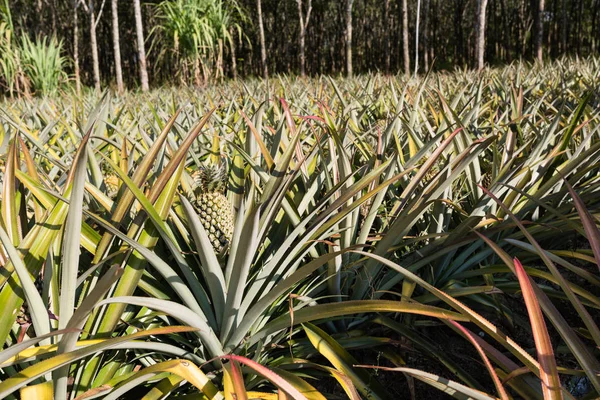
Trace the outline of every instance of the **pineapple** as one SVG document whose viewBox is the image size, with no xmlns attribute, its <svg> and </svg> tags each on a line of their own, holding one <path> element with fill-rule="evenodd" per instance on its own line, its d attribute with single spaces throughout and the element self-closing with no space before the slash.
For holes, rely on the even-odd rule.
<svg viewBox="0 0 600 400">
<path fill-rule="evenodd" d="M 217 254 L 223 255 L 227 249 L 232 239 L 234 221 L 232 205 L 224 194 L 226 188 L 227 178 L 226 167 L 222 164 L 217 165 L 213 164 L 208 164 L 200 167 L 200 169 L 193 174 L 195 201 L 199 211 L 199 218 Z"/>
<path fill-rule="evenodd" d="M 29 307 L 27 301 L 24 301 L 17 314 L 15 322 L 19 325 L 19 331 L 18 342 L 20 343 L 31 328 L 32 324 L 32 319 L 29 311 Z M 43 270 L 34 282 L 36 288 L 39 294 L 42 295 L 44 283 L 43 282 Z M 49 315 L 52 315 L 49 310 L 48 309 Z"/>
<path fill-rule="evenodd" d="M 425 184 L 429 184 L 437 175 L 443 168 L 440 160 L 439 160 L 428 169 L 423 177 Z M 419 173 L 425 163 L 425 159 L 423 159 L 423 161 L 418 165 L 419 169 Z"/>
<path fill-rule="evenodd" d="M 106 189 L 106 193 L 108 197 L 114 200 L 117 196 L 120 186 L 120 181 L 118 177 L 112 170 L 109 165 L 105 161 L 101 165 L 103 177 L 103 181 Z"/>
<path fill-rule="evenodd" d="M 487 189 L 488 189 L 492 186 L 493 178 L 492 164 L 488 162 L 484 162 L 483 164 L 482 162 L 482 174 L 481 185 Z"/>
<path fill-rule="evenodd" d="M 104 178 L 104 183 L 106 187 L 107 196 L 114 200 L 116 197 L 118 193 L 119 189 L 119 179 L 115 174 L 109 173 L 111 174 L 106 174 Z"/>
<path fill-rule="evenodd" d="M 491 189 L 490 188 L 492 184 L 492 176 L 490 172 L 486 172 L 482 177 L 482 181 L 481 185 L 487 189 Z"/>
</svg>

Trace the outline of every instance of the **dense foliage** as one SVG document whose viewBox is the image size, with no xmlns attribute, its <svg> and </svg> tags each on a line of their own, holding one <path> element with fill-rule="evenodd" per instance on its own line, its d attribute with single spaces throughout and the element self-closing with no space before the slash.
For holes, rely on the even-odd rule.
<svg viewBox="0 0 600 400">
<path fill-rule="evenodd" d="M 461 398 L 555 398 L 585 395 L 591 398 L 600 394 L 598 313 L 600 277 L 599 187 L 600 133 L 599 60 L 592 59 L 540 68 L 517 64 L 498 70 L 433 74 L 418 80 L 369 75 L 350 79 L 278 79 L 232 83 L 202 91 L 166 89 L 122 97 L 63 97 L 3 102 L 0 117 L 3 169 L 1 211 L 0 338 L 0 398 L 134 398 L 274 398 L 277 389 L 291 398 L 394 398 L 424 395 L 418 380 Z M 221 180 L 223 172 L 192 174 L 211 165 L 225 165 L 228 189 L 217 200 L 234 211 L 234 227 L 226 251 L 215 251 L 212 228 L 201 209 L 195 181 Z M 200 184 L 201 190 L 222 191 L 223 185 Z M 313 379 L 333 376 L 338 384 Z M 358 365 L 371 363 L 379 372 Z M 405 378 L 389 378 L 400 370 Z"/>
</svg>

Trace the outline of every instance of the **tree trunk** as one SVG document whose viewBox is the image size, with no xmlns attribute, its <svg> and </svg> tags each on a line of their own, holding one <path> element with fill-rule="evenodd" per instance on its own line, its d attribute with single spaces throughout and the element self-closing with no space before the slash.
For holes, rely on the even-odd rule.
<svg viewBox="0 0 600 400">
<path fill-rule="evenodd" d="M 43 7 L 42 0 L 37 0 L 35 3 L 35 13 L 37 17 L 37 22 L 35 30 L 36 34 L 36 35 L 40 35 L 44 33 L 45 33 L 43 27 L 44 23 L 43 16 Z"/>
<path fill-rule="evenodd" d="M 305 55 L 304 51 L 305 39 L 304 23 L 303 18 L 302 4 L 302 0 L 297 0 L 298 9 L 299 17 L 299 26 L 300 30 L 299 41 L 299 46 L 300 68 L 300 74 L 303 78 L 305 75 Z"/>
<path fill-rule="evenodd" d="M 579 6 L 577 18 L 576 17 L 577 23 L 577 37 L 576 54 L 580 55 L 581 51 L 581 46 L 583 41 L 582 34 L 582 22 L 584 17 L 583 16 L 583 9 L 584 3 L 580 0 L 579 2 Z"/>
<path fill-rule="evenodd" d="M 389 16 L 389 12 L 390 0 L 385 0 L 384 7 L 384 24 L 383 29 L 384 27 L 385 43 L 385 69 L 386 73 L 390 74 L 391 61 L 391 57 L 390 30 L 388 25 L 390 20 Z"/>
<path fill-rule="evenodd" d="M 429 18 L 430 0 L 425 0 L 424 2 L 423 27 L 422 32 L 423 30 L 423 42 L 422 47 L 423 45 L 423 51 L 424 67 L 425 71 L 429 71 L 429 43 L 428 36 Z"/>
<path fill-rule="evenodd" d="M 527 40 L 529 29 L 528 27 L 529 23 L 526 16 L 525 6 L 525 2 L 519 2 L 517 6 L 517 21 L 518 21 L 516 29 L 518 46 L 515 46 L 515 51 L 517 58 L 522 57 L 526 55 L 527 47 Z"/>
<path fill-rule="evenodd" d="M 430 35 L 428 36 L 429 50 L 429 61 L 431 59 L 430 68 L 433 68 L 433 62 L 436 58 L 436 54 L 437 54 L 435 50 L 439 42 L 439 26 L 438 28 L 439 13 L 435 12 L 438 10 L 438 5 L 436 0 L 428 0 L 431 4 L 430 9 L 433 11 L 430 13 L 431 21 L 427 24 L 431 27 L 429 29 Z"/>
<path fill-rule="evenodd" d="M 222 39 L 218 39 L 218 53 L 216 69 L 216 74 L 215 79 L 222 79 L 224 75 L 223 68 L 223 43 Z"/>
<path fill-rule="evenodd" d="M 90 41 L 92 56 L 93 70 L 94 86 L 96 91 L 100 92 L 101 88 L 100 81 L 99 58 L 98 53 L 97 39 L 96 32 L 96 20 L 94 12 L 94 4 L 93 0 L 89 3 L 89 11 L 90 33 Z"/>
<path fill-rule="evenodd" d="M 410 73 L 409 46 L 408 40 L 408 15 L 407 0 L 402 0 L 402 27 L 403 47 L 403 51 L 404 73 L 407 75 L 411 74 Z"/>
<path fill-rule="evenodd" d="M 346 64 L 347 76 L 351 77 L 353 73 L 352 58 L 352 9 L 354 0 L 346 0 L 346 14 L 345 12 L 346 20 Z"/>
<path fill-rule="evenodd" d="M 306 14 L 304 15 L 303 11 L 302 0 L 297 0 L 299 16 L 300 33 L 299 40 L 299 46 L 300 68 L 300 74 L 302 77 L 306 77 L 305 62 L 305 41 L 306 29 L 308 25 L 312 9 L 311 4 L 312 0 L 308 0 Z"/>
<path fill-rule="evenodd" d="M 79 5 L 75 2 L 73 10 L 73 47 L 74 67 L 76 90 L 77 95 L 80 95 L 81 91 L 81 83 L 80 74 L 79 57 L 78 45 L 79 37 L 78 39 L 79 34 L 78 25 L 78 14 L 77 10 Z"/>
<path fill-rule="evenodd" d="M 257 0 L 257 13 L 259 30 L 259 34 L 261 50 L 261 55 L 262 73 L 264 79 L 268 79 L 268 68 L 267 61 L 265 40 L 264 27 L 263 21 L 261 0 Z"/>
<path fill-rule="evenodd" d="M 233 79 L 236 80 L 237 78 L 237 63 L 236 52 L 235 35 L 235 30 L 232 26 L 230 29 L 231 42 L 230 47 L 232 62 L 232 71 Z"/>
<path fill-rule="evenodd" d="M 146 60 L 144 37 L 141 11 L 140 0 L 134 0 L 134 10 L 136 26 L 136 30 L 138 53 L 138 59 L 140 71 L 140 75 L 141 87 L 142 91 L 148 91 L 149 87 Z"/>
<path fill-rule="evenodd" d="M 419 39 L 420 31 L 419 33 L 420 12 L 421 0 L 417 0 L 417 11 L 416 15 L 415 34 L 415 65 L 414 74 L 416 77 L 418 72 L 419 52 Z"/>
<path fill-rule="evenodd" d="M 476 23 L 477 31 L 476 47 L 477 59 L 477 68 L 480 72 L 484 67 L 485 43 L 486 16 L 486 12 L 487 4 L 488 0 L 478 0 L 478 6 L 477 25 Z"/>
<path fill-rule="evenodd" d="M 118 5 L 118 0 L 111 0 L 112 20 L 113 51 L 114 53 L 115 69 L 117 88 L 117 93 L 122 94 L 124 90 L 122 70 L 121 63 L 121 59 L 119 37 Z"/>
<path fill-rule="evenodd" d="M 562 0 L 561 3 L 561 53 L 564 54 L 567 52 L 567 11 L 566 0 Z"/>
<path fill-rule="evenodd" d="M 544 6 L 545 0 L 538 0 L 538 8 L 536 18 L 536 24 L 535 47 L 535 55 L 538 62 L 543 63 L 543 53 L 542 48 L 543 36 L 544 14 Z"/>
<path fill-rule="evenodd" d="M 51 14 L 52 32 L 53 36 L 58 37 L 57 28 L 57 17 L 56 12 L 58 5 L 57 6 L 56 0 L 53 0 L 51 5 L 50 6 Z"/>
<path fill-rule="evenodd" d="M 511 32 L 509 22 L 508 7 L 506 3 L 507 0 L 501 0 L 500 3 L 504 33 L 504 43 L 506 54 L 506 62 L 510 63 L 512 61 L 511 44 Z"/>
</svg>

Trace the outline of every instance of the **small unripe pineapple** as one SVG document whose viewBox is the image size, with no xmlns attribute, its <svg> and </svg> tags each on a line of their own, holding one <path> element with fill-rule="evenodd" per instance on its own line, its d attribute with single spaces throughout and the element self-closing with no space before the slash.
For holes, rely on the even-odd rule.
<svg viewBox="0 0 600 400">
<path fill-rule="evenodd" d="M 492 178 L 491 173 L 487 172 L 482 176 L 482 181 L 481 185 L 487 189 L 491 189 L 490 188 L 492 184 Z"/>
<path fill-rule="evenodd" d="M 490 189 L 491 186 L 493 181 L 492 170 L 492 164 L 488 163 L 489 162 L 486 162 L 482 163 L 481 168 L 482 172 L 481 185 L 487 189 Z"/>
<path fill-rule="evenodd" d="M 199 170 L 193 174 L 194 184 L 194 193 L 197 207 L 198 207 L 200 220 L 217 254 L 223 254 L 227 249 L 231 241 L 233 233 L 234 221 L 232 205 L 224 194 L 226 188 L 227 178 L 226 168 L 223 164 L 217 165 L 210 164 L 208 165 L 202 165 Z"/>
<path fill-rule="evenodd" d="M 109 175 L 105 175 L 104 180 L 105 185 L 107 194 L 111 199 L 115 199 L 118 193 L 119 189 L 119 178 L 114 174 L 107 174 Z"/>
<path fill-rule="evenodd" d="M 106 161 L 101 163 L 101 167 L 103 176 L 103 180 L 105 187 L 106 191 L 106 195 L 110 198 L 114 200 L 117 196 L 120 186 L 120 181 L 118 177 Z"/>
</svg>

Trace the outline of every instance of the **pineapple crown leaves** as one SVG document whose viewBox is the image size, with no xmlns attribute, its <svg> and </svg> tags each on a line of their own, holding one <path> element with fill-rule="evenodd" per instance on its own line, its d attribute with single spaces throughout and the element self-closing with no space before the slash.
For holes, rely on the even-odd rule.
<svg viewBox="0 0 600 400">
<path fill-rule="evenodd" d="M 103 175 L 106 176 L 110 175 L 114 175 L 114 172 L 112 168 L 108 162 L 106 160 L 102 159 L 99 163 L 99 165 Z"/>
<path fill-rule="evenodd" d="M 192 176 L 194 181 L 193 188 L 195 194 L 215 192 L 224 192 L 226 188 L 227 178 L 227 168 L 224 162 L 217 164 L 209 163 L 200 165 L 200 167 Z"/>
</svg>

